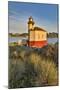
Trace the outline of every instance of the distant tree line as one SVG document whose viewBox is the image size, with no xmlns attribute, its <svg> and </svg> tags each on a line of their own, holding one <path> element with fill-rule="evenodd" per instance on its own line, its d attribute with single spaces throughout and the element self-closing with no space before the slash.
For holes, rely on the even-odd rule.
<svg viewBox="0 0 60 90">
<path fill-rule="evenodd" d="M 50 38 L 56 38 L 54 37 L 58 38 L 58 33 L 53 32 L 51 33 L 47 33 L 47 37 Z"/>
<path fill-rule="evenodd" d="M 23 37 L 27 37 L 28 35 L 28 33 L 24 33 L 20 34 L 21 33 L 14 33 L 16 34 L 12 33 L 9 33 L 9 36 L 14 37 L 18 37 L 22 36 Z M 47 37 L 49 38 L 53 38 L 58 37 L 58 33 L 52 32 L 53 33 L 49 32 L 51 33 L 47 33 Z"/>
<path fill-rule="evenodd" d="M 17 37 L 21 36 L 25 37 L 28 36 L 28 33 L 20 33 L 22 34 L 18 33 L 9 33 L 9 36 L 13 37 Z"/>
</svg>

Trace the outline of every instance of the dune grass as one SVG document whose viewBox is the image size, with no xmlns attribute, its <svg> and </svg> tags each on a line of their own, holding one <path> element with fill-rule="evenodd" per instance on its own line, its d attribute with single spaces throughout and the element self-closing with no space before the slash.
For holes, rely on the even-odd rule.
<svg viewBox="0 0 60 90">
<path fill-rule="evenodd" d="M 15 47 L 17 46 L 13 47 L 9 47 L 9 88 L 13 88 L 26 87 L 42 86 L 47 86 L 58 85 L 58 64 L 57 66 L 58 59 L 55 57 L 59 57 L 57 55 L 57 51 L 54 50 L 57 50 L 57 46 L 56 45 L 54 46 L 50 46 L 52 45 L 45 47 L 41 49 L 37 49 L 26 47 L 21 46 L 17 47 L 19 46 Z M 53 51 L 55 52 L 52 52 Z"/>
</svg>

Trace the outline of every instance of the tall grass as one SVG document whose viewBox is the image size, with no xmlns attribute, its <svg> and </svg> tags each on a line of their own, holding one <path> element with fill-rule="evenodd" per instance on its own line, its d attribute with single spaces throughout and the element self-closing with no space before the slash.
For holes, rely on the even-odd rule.
<svg viewBox="0 0 60 90">
<path fill-rule="evenodd" d="M 46 49 L 47 51 L 46 47 L 39 51 L 39 50 L 32 49 L 28 49 L 24 47 L 15 47 L 13 50 L 13 52 L 11 48 L 9 60 L 9 88 L 13 88 L 26 87 L 42 86 L 53 85 L 58 85 L 58 69 L 56 64 L 54 60 L 54 58 L 49 58 L 49 55 L 46 56 L 47 52 Z M 44 51 L 44 53 L 41 52 Z M 50 50 L 49 52 L 51 52 Z M 12 56 L 11 54 L 12 53 Z"/>
<path fill-rule="evenodd" d="M 46 60 L 41 58 L 41 56 L 39 56 L 39 55 L 35 53 L 31 53 L 30 57 L 29 55 L 30 59 L 28 62 L 32 64 L 37 75 L 37 80 L 35 80 L 39 83 L 38 86 L 45 85 L 57 85 L 57 70 L 56 66 L 53 61 L 49 59 L 48 61 L 48 59 Z"/>
</svg>

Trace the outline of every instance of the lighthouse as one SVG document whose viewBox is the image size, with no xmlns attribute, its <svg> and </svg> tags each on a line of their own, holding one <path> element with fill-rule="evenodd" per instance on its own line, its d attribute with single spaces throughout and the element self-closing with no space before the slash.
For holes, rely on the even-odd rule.
<svg viewBox="0 0 60 90">
<path fill-rule="evenodd" d="M 30 15 L 28 22 L 28 46 L 31 47 L 41 48 L 47 45 L 47 31 L 39 27 L 35 26 L 35 23 L 32 17 Z"/>
</svg>

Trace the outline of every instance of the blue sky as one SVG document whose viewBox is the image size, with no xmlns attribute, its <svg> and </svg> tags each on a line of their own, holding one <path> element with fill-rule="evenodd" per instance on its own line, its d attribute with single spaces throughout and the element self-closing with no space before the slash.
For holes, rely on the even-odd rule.
<svg viewBox="0 0 60 90">
<path fill-rule="evenodd" d="M 8 4 L 8 11 L 9 25 L 9 32 L 16 33 L 24 33 L 28 32 L 28 28 L 27 24 L 29 16 L 32 16 L 34 21 L 35 21 L 35 26 L 38 26 L 44 29 L 48 32 L 57 32 L 57 25 L 58 27 L 57 23 L 58 19 L 58 14 L 57 16 L 58 12 L 57 14 L 58 9 L 57 11 L 58 7 L 58 5 L 56 4 L 47 4 L 35 3 L 31 3 L 17 2 L 9 1 Z"/>
</svg>

